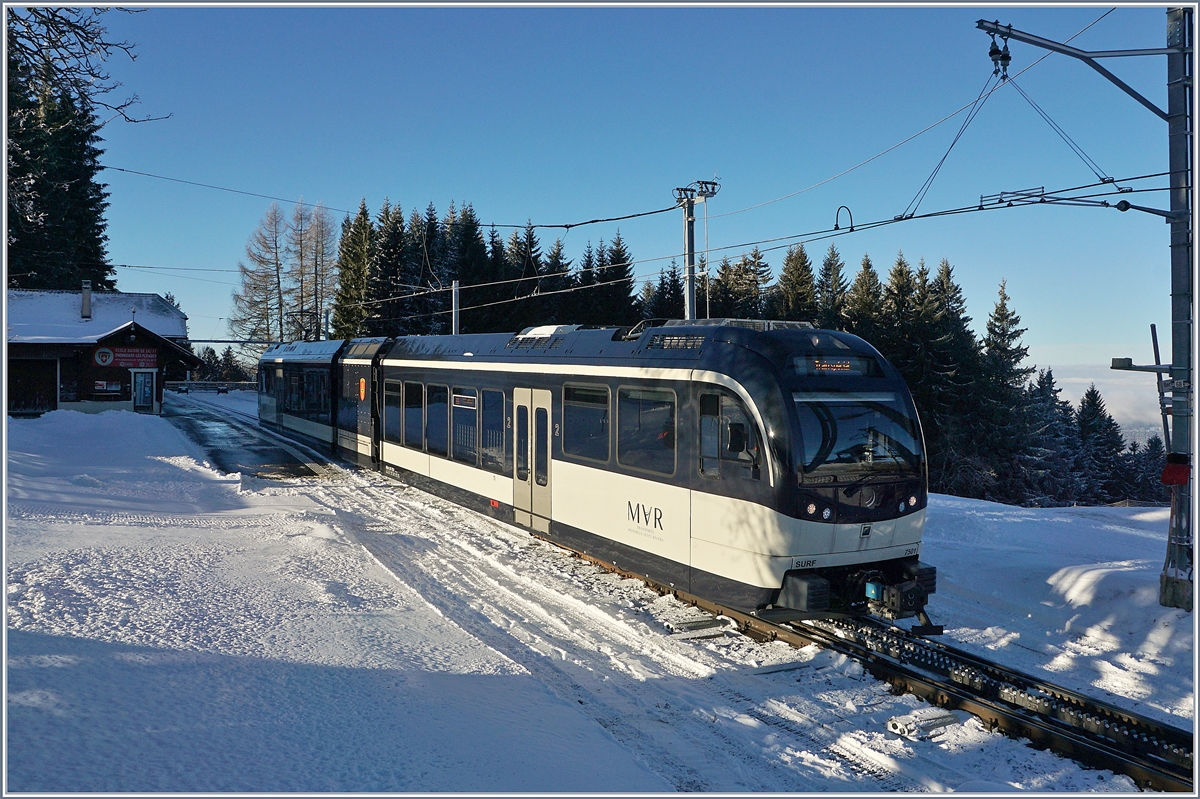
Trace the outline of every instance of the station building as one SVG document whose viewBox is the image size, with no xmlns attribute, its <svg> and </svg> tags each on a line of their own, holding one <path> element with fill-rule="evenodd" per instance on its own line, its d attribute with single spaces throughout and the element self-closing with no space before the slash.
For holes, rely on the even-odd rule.
<svg viewBox="0 0 1200 799">
<path fill-rule="evenodd" d="M 167 371 L 179 374 L 199 367 L 202 361 L 187 348 L 187 315 L 157 294 L 91 290 L 90 281 L 84 281 L 80 291 L 42 290 L 7 290 L 7 354 L 6 373 L 9 415 L 36 415 L 56 409 L 84 411 L 124 410 L 160 414 Z"/>
</svg>

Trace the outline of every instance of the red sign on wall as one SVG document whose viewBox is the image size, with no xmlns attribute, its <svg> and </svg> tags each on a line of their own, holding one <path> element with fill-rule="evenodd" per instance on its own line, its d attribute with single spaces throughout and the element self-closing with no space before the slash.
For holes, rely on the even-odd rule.
<svg viewBox="0 0 1200 799">
<path fill-rule="evenodd" d="M 100 366 L 110 366 L 118 368 L 157 368 L 157 350 L 153 348 L 125 347 L 101 348 L 97 349 L 94 353 L 94 362 Z"/>
</svg>

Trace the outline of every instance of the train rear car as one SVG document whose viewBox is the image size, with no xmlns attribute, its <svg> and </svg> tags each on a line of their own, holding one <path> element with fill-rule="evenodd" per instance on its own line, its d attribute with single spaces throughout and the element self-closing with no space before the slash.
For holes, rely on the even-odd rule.
<svg viewBox="0 0 1200 799">
<path fill-rule="evenodd" d="M 346 342 L 338 340 L 273 344 L 260 357 L 258 375 L 258 402 L 260 422 L 329 451 L 334 443 L 336 399 L 332 391 L 336 359 Z"/>
</svg>

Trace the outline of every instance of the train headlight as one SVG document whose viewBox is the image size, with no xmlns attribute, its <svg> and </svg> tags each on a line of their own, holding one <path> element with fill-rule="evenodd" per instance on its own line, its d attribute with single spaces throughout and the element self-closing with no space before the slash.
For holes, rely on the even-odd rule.
<svg viewBox="0 0 1200 799">
<path fill-rule="evenodd" d="M 915 507 L 916 503 L 917 503 L 917 499 L 915 495 L 908 498 L 908 505 L 911 507 Z"/>
<path fill-rule="evenodd" d="M 817 510 L 817 506 L 813 503 L 808 503 L 806 510 L 809 515 L 815 515 Z"/>
<path fill-rule="evenodd" d="M 826 507 L 822 512 L 822 518 L 827 521 L 831 518 L 832 512 L 830 508 Z"/>
<path fill-rule="evenodd" d="M 899 513 L 903 513 L 905 509 L 906 505 L 906 503 L 902 501 L 901 500 L 898 507 L 898 511 Z"/>
</svg>

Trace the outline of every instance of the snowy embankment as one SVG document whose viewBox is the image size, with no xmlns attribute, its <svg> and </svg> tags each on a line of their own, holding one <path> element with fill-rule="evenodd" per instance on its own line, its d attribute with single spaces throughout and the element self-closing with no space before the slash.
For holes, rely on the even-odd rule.
<svg viewBox="0 0 1200 799">
<path fill-rule="evenodd" d="M 164 419 L 114 412 L 97 415 L 55 412 L 36 420 L 10 420 L 7 487 L 8 791 L 627 791 L 1130 790 L 1128 779 L 1093 771 L 988 732 L 967 715 L 932 740 L 909 741 L 886 732 L 887 720 L 920 705 L 913 697 L 896 697 L 852 663 L 818 650 L 755 643 L 739 635 L 694 638 L 685 624 L 703 615 L 505 526 L 375 474 L 346 469 L 333 479 L 270 481 L 219 473 L 191 443 Z M 1022 510 L 935 496 L 924 558 L 939 565 L 939 590 L 930 609 L 951 637 L 1012 665 L 1186 727 L 1193 715 L 1191 616 L 1156 606 L 1157 575 L 1165 545 L 1165 514 L 1143 509 Z M 252 397 L 202 398 L 252 412 Z"/>
</svg>

